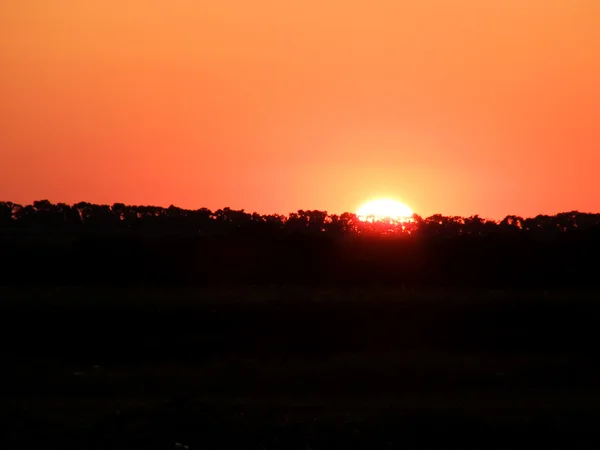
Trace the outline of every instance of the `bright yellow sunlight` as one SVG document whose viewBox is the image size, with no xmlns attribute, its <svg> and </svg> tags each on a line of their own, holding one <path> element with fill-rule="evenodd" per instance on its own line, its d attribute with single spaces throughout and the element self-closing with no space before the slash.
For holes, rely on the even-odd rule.
<svg viewBox="0 0 600 450">
<path fill-rule="evenodd" d="M 371 221 L 392 220 L 402 222 L 406 222 L 411 220 L 413 213 L 412 209 L 403 203 L 401 202 L 390 199 L 378 199 L 366 203 L 359 208 L 357 212 L 357 215 L 360 220 L 367 221 Z"/>
</svg>

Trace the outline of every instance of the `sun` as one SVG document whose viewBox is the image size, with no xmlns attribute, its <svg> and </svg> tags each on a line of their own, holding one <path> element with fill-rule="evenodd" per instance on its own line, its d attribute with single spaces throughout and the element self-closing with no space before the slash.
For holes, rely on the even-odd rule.
<svg viewBox="0 0 600 450">
<path fill-rule="evenodd" d="M 359 219 L 363 221 L 373 221 L 390 220 L 402 222 L 410 221 L 413 215 L 412 209 L 405 204 L 401 202 L 390 199 L 377 199 L 366 203 L 359 208 L 356 213 Z"/>
</svg>

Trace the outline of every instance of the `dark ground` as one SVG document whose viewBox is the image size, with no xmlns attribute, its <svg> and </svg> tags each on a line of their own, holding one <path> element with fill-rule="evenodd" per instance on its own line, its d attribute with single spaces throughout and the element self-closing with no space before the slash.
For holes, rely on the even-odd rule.
<svg viewBox="0 0 600 450">
<path fill-rule="evenodd" d="M 111 288 L 10 288 L 0 288 L 0 324 L 3 352 L 0 448 L 39 449 L 49 448 L 174 449 L 178 444 L 194 449 L 441 449 L 600 448 L 600 350 L 600 291 L 435 291 L 374 288 L 347 290 L 284 288 L 189 289 Z"/>
</svg>

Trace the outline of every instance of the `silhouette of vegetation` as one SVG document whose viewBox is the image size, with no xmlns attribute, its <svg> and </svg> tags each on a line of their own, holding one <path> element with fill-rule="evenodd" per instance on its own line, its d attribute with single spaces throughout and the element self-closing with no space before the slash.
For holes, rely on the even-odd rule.
<svg viewBox="0 0 600 450">
<path fill-rule="evenodd" d="M 0 246 L 6 267 L 0 274 L 0 282 L 76 283 L 233 285 L 238 284 L 354 285 L 477 286 L 493 287 L 562 286 L 589 286 L 599 284 L 600 214 L 573 212 L 530 218 L 509 216 L 498 222 L 476 216 L 462 217 L 435 215 L 425 218 L 416 215 L 408 222 L 366 222 L 349 213 L 337 215 L 321 211 L 301 210 L 287 215 L 265 215 L 227 208 L 212 211 L 208 209 L 188 210 L 175 207 L 131 206 L 118 203 L 111 206 L 81 202 L 74 205 L 54 204 L 44 199 L 26 206 L 0 201 Z"/>
<path fill-rule="evenodd" d="M 509 216 L 498 222 L 477 217 L 414 216 L 412 222 L 362 222 L 353 214 L 330 215 L 322 211 L 298 211 L 287 216 L 258 214 L 224 208 L 216 211 L 124 205 L 62 204 L 39 201 L 27 206 L 0 202 L 0 340 L 5 343 L 1 421 L 10 432 L 0 436 L 0 448 L 246 448 L 250 449 L 339 448 L 482 448 L 568 448 L 599 448 L 597 438 L 600 317 L 599 286 L 600 215 L 575 212 L 531 218 Z"/>
</svg>

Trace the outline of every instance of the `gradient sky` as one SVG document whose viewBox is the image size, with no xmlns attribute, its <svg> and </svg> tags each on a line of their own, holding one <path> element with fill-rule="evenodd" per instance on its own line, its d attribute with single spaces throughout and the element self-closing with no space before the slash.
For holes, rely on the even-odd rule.
<svg viewBox="0 0 600 450">
<path fill-rule="evenodd" d="M 44 197 L 56 202 L 130 203 L 218 208 L 227 206 L 265 213 L 317 209 L 333 212 L 354 211 L 366 199 L 383 196 L 403 200 L 419 214 L 472 215 L 500 218 L 508 214 L 533 215 L 567 210 L 600 211 L 600 1 L 596 0 L 80 0 L 2 0 L 0 12 L 0 199 L 27 203 Z"/>
</svg>

